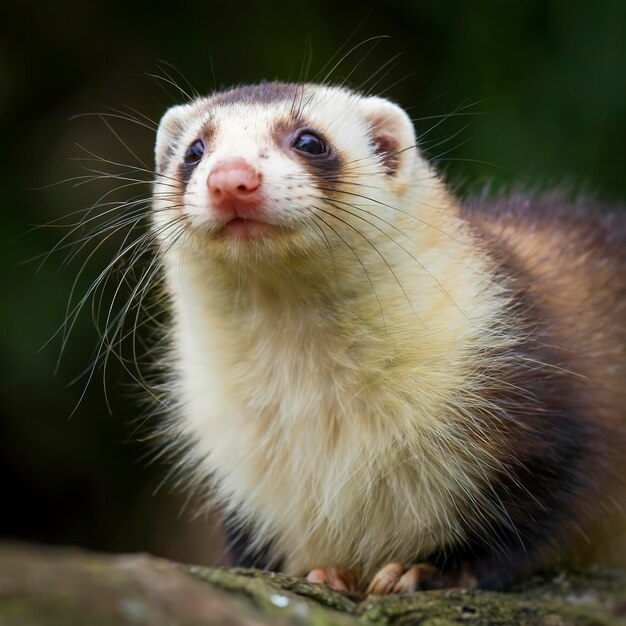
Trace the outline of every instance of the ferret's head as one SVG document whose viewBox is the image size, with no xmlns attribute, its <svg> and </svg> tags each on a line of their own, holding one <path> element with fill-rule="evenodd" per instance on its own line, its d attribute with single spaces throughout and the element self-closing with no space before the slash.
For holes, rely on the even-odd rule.
<svg viewBox="0 0 626 626">
<path fill-rule="evenodd" d="M 343 88 L 305 84 L 266 83 L 261 85 L 240 87 L 169 109 L 161 120 L 157 136 L 153 228 L 164 249 L 182 244 L 193 245 L 195 251 L 233 263 L 249 261 L 277 263 L 280 258 L 305 258 L 328 253 L 329 239 L 350 243 L 367 222 L 394 219 L 394 209 L 414 179 L 418 157 L 413 126 L 407 114 L 396 105 L 382 98 L 366 96 Z"/>
</svg>

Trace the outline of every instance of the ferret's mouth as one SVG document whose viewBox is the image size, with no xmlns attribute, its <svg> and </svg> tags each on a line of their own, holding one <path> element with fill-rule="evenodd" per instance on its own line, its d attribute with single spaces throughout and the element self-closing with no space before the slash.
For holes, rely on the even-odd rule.
<svg viewBox="0 0 626 626">
<path fill-rule="evenodd" d="M 223 225 L 222 233 L 229 236 L 234 236 L 243 239 L 252 239 L 269 235 L 281 228 L 277 225 L 264 221 L 256 219 L 241 217 L 235 217 Z"/>
</svg>

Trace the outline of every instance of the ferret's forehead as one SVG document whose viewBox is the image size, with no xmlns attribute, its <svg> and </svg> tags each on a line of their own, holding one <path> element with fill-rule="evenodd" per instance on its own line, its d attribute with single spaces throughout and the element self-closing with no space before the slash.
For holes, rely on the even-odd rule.
<svg viewBox="0 0 626 626">
<path fill-rule="evenodd" d="M 240 87 L 217 94 L 203 100 L 200 107 L 209 120 L 213 120 L 222 125 L 244 124 L 266 129 L 269 121 L 284 121 L 298 119 L 306 123 L 327 120 L 338 112 L 343 111 L 348 104 L 359 97 L 345 89 L 304 84 L 274 83 Z"/>
<path fill-rule="evenodd" d="M 222 107 L 247 105 L 253 107 L 287 107 L 297 110 L 309 108 L 313 102 L 319 104 L 323 101 L 328 101 L 335 99 L 344 100 L 355 99 L 358 95 L 344 88 L 303 83 L 298 84 L 274 82 L 238 87 L 207 97 L 207 104 L 212 107 Z"/>
</svg>

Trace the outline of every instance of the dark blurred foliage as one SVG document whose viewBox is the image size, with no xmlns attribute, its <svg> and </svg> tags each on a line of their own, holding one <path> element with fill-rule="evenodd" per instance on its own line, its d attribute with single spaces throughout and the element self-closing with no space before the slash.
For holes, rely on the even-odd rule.
<svg viewBox="0 0 626 626">
<path fill-rule="evenodd" d="M 0 381 L 0 474 L 2 478 L 1 534 L 12 538 L 76 544 L 111 550 L 145 549 L 193 562 L 211 559 L 210 526 L 181 510 L 183 499 L 168 482 L 158 490 L 167 468 L 161 463 L 147 464 L 151 452 L 133 425 L 141 411 L 131 379 L 115 359 L 110 362 L 104 385 L 101 369 L 87 387 L 85 377 L 68 384 L 89 366 L 98 341 L 89 306 L 76 322 L 56 371 L 61 342 L 58 336 L 42 349 L 64 320 L 72 283 L 93 245 L 63 266 L 64 253 L 55 254 L 42 265 L 28 260 L 52 249 L 67 230 L 44 228 L 29 231 L 30 225 L 47 223 L 95 202 L 111 185 L 67 183 L 36 189 L 84 173 L 75 158 L 89 156 L 81 147 L 112 160 L 130 162 L 134 159 L 99 118 L 71 116 L 130 106 L 155 121 L 171 103 L 184 99 L 176 88 L 147 74 L 172 75 L 187 90 L 187 84 L 170 63 L 201 93 L 231 84 L 277 78 L 298 80 L 309 63 L 308 78 L 321 78 L 354 45 L 381 34 L 390 38 L 366 42 L 340 62 L 328 78 L 387 95 L 410 110 L 429 155 L 464 194 L 481 188 L 562 186 L 618 201 L 626 196 L 623 149 L 626 144 L 626 4 L 620 0 L 593 2 L 587 0 L 490 2 L 388 0 L 368 8 L 360 1 L 301 0 L 297 2 L 101 2 L 86 0 L 79 3 L 4 3 L 0 23 L 0 118 L 3 153 L 0 227 L 2 276 L 0 318 L 2 373 Z M 112 119 L 114 129 L 140 158 L 151 163 L 153 131 Z M 113 244 L 98 248 L 77 286 L 76 294 L 83 294 L 115 250 Z M 113 412 L 107 410 L 105 387 Z"/>
</svg>

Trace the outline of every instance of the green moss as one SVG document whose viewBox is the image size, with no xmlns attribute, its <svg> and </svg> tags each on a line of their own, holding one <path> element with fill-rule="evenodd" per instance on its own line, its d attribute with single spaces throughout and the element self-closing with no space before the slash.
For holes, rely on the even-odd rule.
<svg viewBox="0 0 626 626">
<path fill-rule="evenodd" d="M 206 626 L 227 624 L 231 626 L 569 626 L 626 626 L 626 572 L 594 571 L 586 574 L 573 572 L 536 577 L 508 592 L 470 591 L 457 590 L 418 592 L 396 596 L 353 598 L 299 578 L 253 570 L 184 566 L 145 555 L 112 556 L 65 549 L 0 545 L 0 626 Z"/>
<path fill-rule="evenodd" d="M 510 592 L 470 591 L 461 590 L 420 592 L 398 596 L 378 597 L 371 596 L 359 602 L 321 586 L 308 584 L 301 579 L 273 573 L 236 569 L 216 569 L 194 567 L 185 569 L 193 576 L 229 592 L 243 594 L 261 611 L 267 611 L 268 599 L 274 593 L 285 593 L 292 603 L 296 599 L 334 611 L 315 612 L 316 622 L 310 609 L 307 624 L 345 623 L 402 626 L 406 625 L 441 626 L 464 624 L 472 626 L 536 626 L 618 626 L 626 623 L 621 614 L 626 611 L 626 574 L 600 570 L 585 574 L 572 572 L 537 577 L 527 581 Z M 350 621 L 338 622 L 337 612 L 353 617 Z"/>
</svg>

